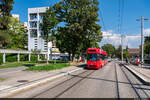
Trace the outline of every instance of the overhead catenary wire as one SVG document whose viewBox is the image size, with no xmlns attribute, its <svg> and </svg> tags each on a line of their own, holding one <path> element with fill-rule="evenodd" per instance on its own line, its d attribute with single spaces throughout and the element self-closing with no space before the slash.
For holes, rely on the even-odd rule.
<svg viewBox="0 0 150 100">
<path fill-rule="evenodd" d="M 123 21 L 124 15 L 124 0 L 122 0 L 122 4 L 121 11 L 122 12 L 121 15 L 120 28 L 120 32 L 122 32 Z"/>
<path fill-rule="evenodd" d="M 121 13 L 121 9 L 120 11 L 121 7 L 121 2 L 122 1 L 118 0 L 118 33 L 120 33 L 120 21 L 121 17 L 120 19 Z"/>
<path fill-rule="evenodd" d="M 118 0 L 118 24 L 117 28 L 119 28 L 117 30 L 120 35 L 122 32 L 123 21 L 124 13 L 124 0 Z"/>
<path fill-rule="evenodd" d="M 102 10 L 101 9 L 99 10 L 100 14 L 100 20 L 101 18 L 103 28 L 106 33 L 107 33 L 108 30 L 107 29 L 105 25 L 104 19 L 103 16 Z M 108 41 L 108 36 L 107 39 Z M 103 36 L 104 36 L 104 35 L 103 34 Z"/>
<path fill-rule="evenodd" d="M 100 10 L 100 16 L 102 23 L 104 31 L 107 31 L 107 29 L 105 25 L 103 15 L 101 9 Z"/>
</svg>

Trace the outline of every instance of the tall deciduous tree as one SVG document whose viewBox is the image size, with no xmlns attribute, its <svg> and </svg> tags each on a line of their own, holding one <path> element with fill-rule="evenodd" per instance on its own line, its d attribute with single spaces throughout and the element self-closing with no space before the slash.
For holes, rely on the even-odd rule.
<svg viewBox="0 0 150 100">
<path fill-rule="evenodd" d="M 93 47 L 98 44 L 96 43 L 99 42 L 100 42 L 102 37 L 101 36 L 102 32 L 101 34 L 100 28 L 102 28 L 95 22 L 99 21 L 98 16 L 98 9 L 99 11 L 98 5 L 98 1 L 96 0 L 63 0 L 63 1 L 55 5 L 54 6 L 55 12 L 57 17 L 59 21 L 60 22 L 64 23 L 64 26 L 60 28 L 59 33 L 56 39 L 58 39 L 57 43 L 56 44 L 59 49 L 61 49 L 63 45 L 63 50 L 71 54 L 72 54 L 72 61 L 74 57 L 78 52 L 85 52 L 87 48 L 92 47 Z M 63 37 L 63 38 L 60 37 L 64 36 Z"/>
<path fill-rule="evenodd" d="M 145 36 L 144 47 L 144 51 L 145 55 L 149 55 L 150 53 L 150 37 L 148 35 L 146 38 Z"/>
<path fill-rule="evenodd" d="M 111 44 L 104 44 L 106 45 L 102 46 L 102 49 L 107 52 L 110 57 L 113 57 L 115 54 L 115 47 Z"/>
<path fill-rule="evenodd" d="M 12 36 L 10 38 L 10 42 L 7 47 L 7 48 L 16 49 L 28 49 L 26 48 L 27 46 L 27 39 L 28 41 L 27 36 L 27 29 L 25 29 L 24 24 L 25 23 L 22 23 L 17 19 L 13 17 L 10 17 L 10 22 L 8 26 L 9 26 L 9 30 L 11 30 L 13 34 L 9 35 Z"/>
<path fill-rule="evenodd" d="M 6 43 L 9 43 L 9 34 L 11 34 L 11 32 L 8 28 L 8 24 L 10 23 L 10 19 L 11 13 L 10 13 L 13 8 L 13 6 L 14 0 L 0 0 L 0 46 L 3 47 L 8 44 Z"/>
<path fill-rule="evenodd" d="M 120 44 L 118 48 L 116 48 L 116 52 L 114 53 L 116 53 L 116 57 L 120 58 L 121 59 L 122 46 Z"/>
<path fill-rule="evenodd" d="M 47 43 L 47 50 L 48 48 L 47 53 L 47 65 L 48 63 L 48 55 L 49 57 L 48 50 L 49 50 L 48 46 L 48 42 L 52 41 L 53 39 L 54 41 L 54 37 L 55 29 L 58 23 L 58 21 L 56 17 L 56 13 L 54 11 L 53 7 L 49 7 L 46 12 L 43 16 L 43 21 L 40 26 L 42 31 L 41 35 L 43 39 L 45 39 Z"/>
</svg>

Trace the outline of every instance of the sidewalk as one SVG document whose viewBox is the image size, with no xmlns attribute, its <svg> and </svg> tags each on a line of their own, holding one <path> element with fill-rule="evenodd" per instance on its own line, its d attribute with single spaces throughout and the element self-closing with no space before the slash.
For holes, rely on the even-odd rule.
<svg viewBox="0 0 150 100">
<path fill-rule="evenodd" d="M 125 65 L 125 67 L 131 71 L 143 81 L 146 83 L 150 84 L 150 68 L 149 70 L 150 66 L 142 66 L 144 67 L 132 65 L 131 64 L 129 65 Z"/>
<path fill-rule="evenodd" d="M 0 78 L 3 78 L 7 80 L 5 80 L 0 82 L 0 97 L 3 97 L 9 94 L 9 95 L 13 93 L 13 92 L 17 92 L 22 90 L 23 89 L 29 88 L 33 86 L 40 85 L 38 84 L 43 83 L 51 80 L 57 78 L 61 77 L 68 74 L 69 73 L 82 69 L 84 68 L 81 67 L 73 66 L 69 66 L 71 67 L 67 67 L 59 70 L 46 71 L 42 72 L 34 71 L 36 72 L 30 71 L 23 71 L 25 68 L 26 67 L 18 68 L 22 70 L 18 70 L 13 72 L 8 72 L 0 74 Z M 17 69 L 15 68 L 14 68 L 15 70 Z M 13 69 L 12 67 L 11 69 Z M 8 70 L 7 68 L 6 70 Z M 3 70 L 4 72 L 4 69 Z"/>
</svg>

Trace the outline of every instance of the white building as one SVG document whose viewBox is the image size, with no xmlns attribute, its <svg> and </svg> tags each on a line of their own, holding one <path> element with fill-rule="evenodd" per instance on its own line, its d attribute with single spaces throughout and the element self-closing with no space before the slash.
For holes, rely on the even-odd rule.
<svg viewBox="0 0 150 100">
<path fill-rule="evenodd" d="M 50 55 L 50 47 L 51 47 L 51 43 L 48 43 L 49 45 L 48 45 L 48 48 L 47 48 L 47 44 L 43 38 L 41 38 L 41 30 L 40 30 L 40 24 L 42 22 L 42 14 L 44 14 L 46 12 L 47 7 L 39 7 L 39 8 L 28 8 L 28 49 L 29 51 L 32 51 L 32 50 L 40 50 L 41 52 L 47 52 L 47 49 Z M 49 50 L 48 49 L 49 48 Z"/>
<path fill-rule="evenodd" d="M 49 7 L 41 7 L 37 8 L 28 8 L 28 49 L 29 51 L 36 50 L 40 50 L 42 52 L 47 52 L 48 49 L 49 56 L 51 55 L 52 56 L 47 58 L 51 59 L 56 58 L 57 58 L 62 55 L 68 55 L 67 53 L 63 54 L 59 52 L 54 52 L 52 54 L 52 51 L 54 51 L 58 48 L 55 47 L 52 47 L 52 42 L 49 42 L 48 44 L 48 48 L 47 48 L 47 44 L 43 38 L 41 38 L 40 22 L 41 24 L 43 17 L 42 19 L 42 15 L 47 11 L 45 10 Z M 53 48 L 57 48 L 55 49 Z"/>
</svg>

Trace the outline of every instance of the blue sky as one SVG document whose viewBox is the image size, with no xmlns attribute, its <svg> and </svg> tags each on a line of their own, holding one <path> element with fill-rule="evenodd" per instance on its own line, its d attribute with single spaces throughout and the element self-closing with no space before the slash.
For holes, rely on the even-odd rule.
<svg viewBox="0 0 150 100">
<path fill-rule="evenodd" d="M 140 22 L 137 22 L 136 19 L 141 17 L 142 16 L 147 17 L 145 18 L 150 18 L 150 0 L 120 0 L 122 2 L 124 1 L 123 19 L 122 30 L 121 34 L 140 34 Z M 110 34 L 118 34 L 117 30 L 118 22 L 118 2 L 119 0 L 98 0 L 100 3 L 99 7 L 102 13 L 103 18 L 104 20 L 105 26 L 107 30 L 104 30 L 103 26 L 102 21 L 98 22 L 102 27 L 101 31 L 108 31 L 112 33 Z M 21 22 L 27 22 L 27 20 L 28 8 L 41 7 L 43 7 L 51 5 L 57 2 L 62 1 L 60 0 L 13 0 L 15 1 L 14 8 L 12 11 L 13 14 L 19 14 Z M 150 33 L 150 20 L 144 22 L 144 26 L 148 33 Z M 136 45 L 135 47 L 137 47 Z M 100 12 L 99 13 L 100 15 Z"/>
</svg>

